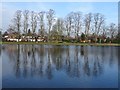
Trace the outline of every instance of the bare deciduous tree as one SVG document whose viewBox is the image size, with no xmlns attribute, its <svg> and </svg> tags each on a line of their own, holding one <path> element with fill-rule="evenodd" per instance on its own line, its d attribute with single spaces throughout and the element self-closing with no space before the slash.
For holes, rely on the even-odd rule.
<svg viewBox="0 0 120 90">
<path fill-rule="evenodd" d="M 94 28 L 95 40 L 96 43 L 97 39 L 98 34 L 99 35 L 101 28 L 104 23 L 105 19 L 104 16 L 99 13 L 95 13 L 97 14 L 94 14 Z"/>
<path fill-rule="evenodd" d="M 80 35 L 80 30 L 82 30 L 82 16 L 81 12 L 74 12 L 73 14 L 73 18 L 74 28 L 75 32 L 74 30 L 75 34 L 75 36 L 78 41 L 79 33 Z"/>
<path fill-rule="evenodd" d="M 95 13 L 97 14 L 94 14 L 94 23 L 95 29 L 94 30 L 96 35 L 98 35 L 101 29 L 101 27 L 104 23 L 105 19 L 104 16 L 99 13 Z"/>
<path fill-rule="evenodd" d="M 23 27 L 24 28 L 23 31 L 26 35 L 28 32 L 28 27 L 29 23 L 28 25 L 29 15 L 29 10 L 25 10 L 23 13 L 24 18 Z"/>
<path fill-rule="evenodd" d="M 37 27 L 37 15 L 33 10 L 31 13 L 31 24 L 32 32 L 34 35 Z"/>
<path fill-rule="evenodd" d="M 73 12 L 72 12 L 68 14 L 65 20 L 65 25 L 67 33 L 67 37 L 69 38 L 72 31 L 73 23 Z"/>
<path fill-rule="evenodd" d="M 21 10 L 18 10 L 15 12 L 14 23 L 16 27 L 16 31 L 20 33 L 21 22 L 21 18 L 22 14 L 21 15 Z"/>
<path fill-rule="evenodd" d="M 38 17 L 39 25 L 40 30 L 39 28 L 39 34 L 42 36 L 44 36 L 45 25 L 44 24 L 44 17 L 45 13 L 46 12 L 42 11 L 38 13 Z"/>
<path fill-rule="evenodd" d="M 92 13 L 89 13 L 85 15 L 84 23 L 85 25 L 85 31 L 86 39 L 89 34 L 90 29 L 92 20 Z"/>
<path fill-rule="evenodd" d="M 56 25 L 54 25 L 52 30 L 55 35 L 56 33 L 55 37 L 56 35 L 56 39 L 61 41 L 62 37 L 61 37 L 63 34 L 63 30 L 65 30 L 64 26 L 64 22 L 62 18 L 58 18 L 55 24 Z"/>
<path fill-rule="evenodd" d="M 8 29 L 7 30 L 8 33 L 10 34 L 14 32 L 15 32 L 15 28 L 17 28 L 13 25 L 9 25 Z"/>
<path fill-rule="evenodd" d="M 53 15 L 55 15 L 55 11 L 51 9 L 47 12 L 46 18 L 47 16 L 47 20 L 48 24 L 47 22 L 48 26 L 48 34 L 49 32 L 48 38 L 48 42 L 50 39 L 50 31 L 51 31 L 54 20 L 55 16 Z"/>
<path fill-rule="evenodd" d="M 64 22 L 62 18 L 58 18 L 56 23 L 57 27 L 58 35 L 61 36 L 62 36 L 64 28 Z"/>
<path fill-rule="evenodd" d="M 111 23 L 108 30 L 109 30 L 109 34 L 112 41 L 114 38 L 116 34 L 117 36 L 117 26 L 113 23 Z"/>
<path fill-rule="evenodd" d="M 21 10 L 17 10 L 15 13 L 15 16 L 13 20 L 14 22 L 15 29 L 18 34 L 17 38 L 18 37 L 19 40 L 20 36 L 20 30 L 21 24 L 21 20 L 22 12 L 21 14 L 22 11 Z"/>
</svg>

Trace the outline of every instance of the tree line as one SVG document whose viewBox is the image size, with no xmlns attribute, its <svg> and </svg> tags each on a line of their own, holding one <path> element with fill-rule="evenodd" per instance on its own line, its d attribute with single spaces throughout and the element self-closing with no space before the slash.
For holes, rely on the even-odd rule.
<svg viewBox="0 0 120 90">
<path fill-rule="evenodd" d="M 19 10 L 16 11 L 7 31 L 9 34 L 15 32 L 18 36 L 19 39 L 22 35 L 28 36 L 27 35 L 35 36 L 33 35 L 39 35 L 43 37 L 45 36 L 47 37 L 47 41 L 58 41 L 77 42 L 84 41 L 89 42 L 90 39 L 91 41 L 92 42 L 116 42 L 116 43 L 120 42 L 120 37 L 118 31 L 118 27 L 115 23 L 111 23 L 107 25 L 106 24 L 106 20 L 105 16 L 100 13 L 90 13 L 83 15 L 82 12 L 78 11 L 79 12 L 72 12 L 68 13 L 65 17 L 56 17 L 56 14 L 54 10 L 52 9 L 47 10 L 49 11 L 43 11 L 37 12 L 26 10 L 23 11 Z"/>
</svg>

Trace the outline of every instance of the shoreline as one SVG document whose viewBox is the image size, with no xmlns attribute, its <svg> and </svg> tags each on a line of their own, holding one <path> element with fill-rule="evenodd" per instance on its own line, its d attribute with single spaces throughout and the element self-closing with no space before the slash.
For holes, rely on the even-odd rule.
<svg viewBox="0 0 120 90">
<path fill-rule="evenodd" d="M 114 43 L 69 43 L 65 42 L 61 43 L 55 42 L 1 42 L 0 44 L 30 44 L 43 45 L 71 45 L 84 46 L 120 46 L 120 44 Z"/>
</svg>

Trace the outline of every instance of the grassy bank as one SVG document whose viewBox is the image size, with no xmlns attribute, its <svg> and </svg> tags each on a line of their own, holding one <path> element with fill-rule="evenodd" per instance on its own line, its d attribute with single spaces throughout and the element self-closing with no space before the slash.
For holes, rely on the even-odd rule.
<svg viewBox="0 0 120 90">
<path fill-rule="evenodd" d="M 110 43 L 68 43 L 64 42 L 60 43 L 56 42 L 0 42 L 0 44 L 35 44 L 48 45 L 86 45 L 99 46 L 120 46 L 120 44 Z"/>
</svg>

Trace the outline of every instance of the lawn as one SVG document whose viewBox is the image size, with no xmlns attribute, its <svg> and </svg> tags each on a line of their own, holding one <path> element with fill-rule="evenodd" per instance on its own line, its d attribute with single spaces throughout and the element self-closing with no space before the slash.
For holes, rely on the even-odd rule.
<svg viewBox="0 0 120 90">
<path fill-rule="evenodd" d="M 75 43 L 61 42 L 62 43 L 58 42 L 0 42 L 0 44 L 36 44 L 49 45 L 86 45 L 99 46 L 120 46 L 120 44 L 112 43 Z"/>
</svg>

